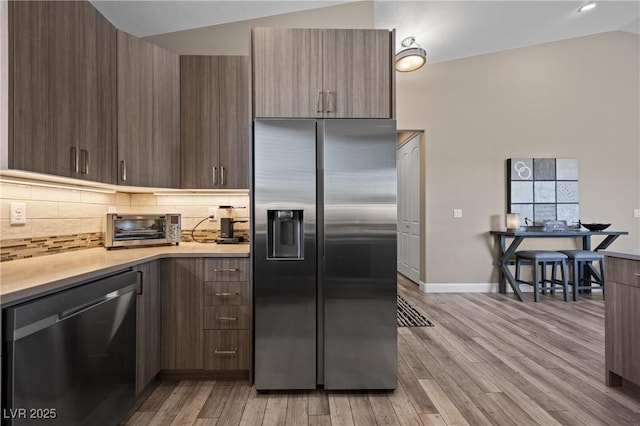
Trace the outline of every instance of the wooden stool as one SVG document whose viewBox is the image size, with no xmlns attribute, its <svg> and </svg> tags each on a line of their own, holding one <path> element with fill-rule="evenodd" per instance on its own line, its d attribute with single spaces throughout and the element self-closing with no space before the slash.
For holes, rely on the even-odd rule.
<svg viewBox="0 0 640 426">
<path fill-rule="evenodd" d="M 556 289 L 562 289 L 565 301 L 569 301 L 569 296 L 567 272 L 567 262 L 568 258 L 566 254 L 554 251 L 538 250 L 530 250 L 528 251 L 519 251 L 515 253 L 516 257 L 516 272 L 515 279 L 517 283 L 524 283 L 534 286 L 534 298 L 535 302 L 539 302 L 539 292 L 545 293 L 547 289 L 553 294 Z M 520 271 L 521 265 L 526 263 L 531 265 L 533 269 L 533 282 L 520 280 Z M 556 271 L 556 266 L 560 265 L 562 280 L 555 279 Z M 552 273 L 549 279 L 546 278 L 546 271 L 548 264 L 552 265 Z"/>
<path fill-rule="evenodd" d="M 571 283 L 573 290 L 573 301 L 579 301 L 579 290 L 603 289 L 603 299 L 604 297 L 604 276 L 605 272 L 604 259 L 604 255 L 588 250 L 562 250 L 561 252 L 567 256 L 571 267 L 572 277 Z M 599 276 L 593 273 L 589 272 L 585 275 L 586 268 L 592 265 L 592 262 L 599 262 Z M 590 274 L 593 279 L 589 278 Z"/>
</svg>

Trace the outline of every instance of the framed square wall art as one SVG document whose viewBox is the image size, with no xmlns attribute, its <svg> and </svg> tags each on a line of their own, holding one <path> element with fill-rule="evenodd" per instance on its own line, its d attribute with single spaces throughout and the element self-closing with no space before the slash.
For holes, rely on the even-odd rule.
<svg viewBox="0 0 640 426">
<path fill-rule="evenodd" d="M 520 227 L 527 224 L 544 225 L 545 220 L 565 220 L 569 226 L 579 221 L 579 195 L 578 160 L 574 158 L 512 158 L 507 160 L 507 213 L 518 213 L 520 217 Z"/>
</svg>

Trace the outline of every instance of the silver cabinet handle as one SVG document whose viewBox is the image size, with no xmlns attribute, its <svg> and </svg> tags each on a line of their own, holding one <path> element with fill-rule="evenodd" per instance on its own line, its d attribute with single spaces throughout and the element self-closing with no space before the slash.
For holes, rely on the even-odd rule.
<svg viewBox="0 0 640 426">
<path fill-rule="evenodd" d="M 80 150 L 81 156 L 82 170 L 84 170 L 80 173 L 87 174 L 88 174 L 89 167 L 89 163 L 88 150 L 82 149 L 83 150 Z"/>
<path fill-rule="evenodd" d="M 212 171 L 213 185 L 217 185 L 218 184 L 217 175 L 217 166 L 213 166 Z"/>
<path fill-rule="evenodd" d="M 327 96 L 328 100 L 327 104 L 327 108 L 326 112 L 335 112 L 335 104 L 336 96 L 335 91 L 327 91 Z"/>
<path fill-rule="evenodd" d="M 125 181 L 127 180 L 127 173 L 126 160 L 122 160 L 121 163 L 122 169 L 121 174 L 122 172 L 122 180 Z"/>
<path fill-rule="evenodd" d="M 76 147 L 72 147 L 71 150 L 71 166 L 72 172 L 77 173 L 78 173 L 79 169 L 79 166 L 78 151 Z"/>
<path fill-rule="evenodd" d="M 224 292 L 220 293 L 215 293 L 214 295 L 217 297 L 226 297 L 237 296 L 240 294 L 237 292 L 233 293 L 229 292 Z"/>
<path fill-rule="evenodd" d="M 226 185 L 225 168 L 224 166 L 221 166 L 221 174 L 220 172 L 221 178 L 221 185 Z"/>
<path fill-rule="evenodd" d="M 220 316 L 222 317 L 217 317 L 214 319 L 218 320 L 233 321 L 237 321 L 238 319 L 238 317 L 228 317 Z"/>
<path fill-rule="evenodd" d="M 323 103 L 324 105 L 323 98 L 323 93 L 322 91 L 318 91 L 317 94 L 316 105 L 316 109 L 318 113 L 322 113 L 324 108 Z"/>
<path fill-rule="evenodd" d="M 640 277 L 640 273 L 635 273 L 636 276 Z"/>
<path fill-rule="evenodd" d="M 142 295 L 143 293 L 144 287 L 143 289 L 144 279 L 144 272 L 140 270 L 136 271 L 139 277 L 139 282 L 138 295 Z"/>
<path fill-rule="evenodd" d="M 214 353 L 217 354 L 236 354 L 238 349 L 228 350 L 215 349 Z"/>
<path fill-rule="evenodd" d="M 217 268 L 213 269 L 213 272 L 238 272 L 241 270 L 238 268 Z"/>
</svg>

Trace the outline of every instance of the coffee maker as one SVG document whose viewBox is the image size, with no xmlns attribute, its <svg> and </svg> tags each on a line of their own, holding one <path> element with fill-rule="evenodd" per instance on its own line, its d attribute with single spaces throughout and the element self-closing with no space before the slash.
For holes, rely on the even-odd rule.
<svg viewBox="0 0 640 426">
<path fill-rule="evenodd" d="M 245 223 L 249 220 L 237 220 L 232 217 L 224 217 L 220 219 L 220 236 L 216 239 L 216 243 L 221 244 L 236 244 L 244 241 L 244 236 L 234 236 L 234 223 Z M 227 206 L 220 206 L 220 208 L 224 208 L 228 210 L 232 209 L 235 207 Z"/>
</svg>

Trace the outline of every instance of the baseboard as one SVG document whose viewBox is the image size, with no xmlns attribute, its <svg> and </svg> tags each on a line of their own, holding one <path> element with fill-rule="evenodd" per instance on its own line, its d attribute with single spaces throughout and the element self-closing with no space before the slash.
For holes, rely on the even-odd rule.
<svg viewBox="0 0 640 426">
<path fill-rule="evenodd" d="M 161 370 L 158 376 L 158 380 L 249 380 L 249 370 Z"/>
<path fill-rule="evenodd" d="M 483 293 L 498 292 L 498 284 L 494 283 L 430 283 L 428 284 L 420 282 L 419 286 L 420 290 L 426 293 Z"/>
<path fill-rule="evenodd" d="M 498 283 L 431 283 L 427 284 L 420 281 L 419 288 L 422 292 L 429 293 L 498 293 Z M 521 291 L 524 293 L 533 292 L 533 287 L 525 284 L 520 286 Z M 507 293 L 512 293 L 513 291 L 509 285 L 507 285 Z M 601 292 L 601 289 L 594 289 L 593 292 Z"/>
<path fill-rule="evenodd" d="M 498 293 L 498 283 L 430 283 L 428 284 L 420 282 L 419 286 L 420 290 L 426 293 Z M 524 285 L 520 287 L 522 292 L 532 292 L 532 287 L 530 286 Z M 507 285 L 507 292 L 511 293 L 512 291 L 511 287 Z"/>
</svg>

